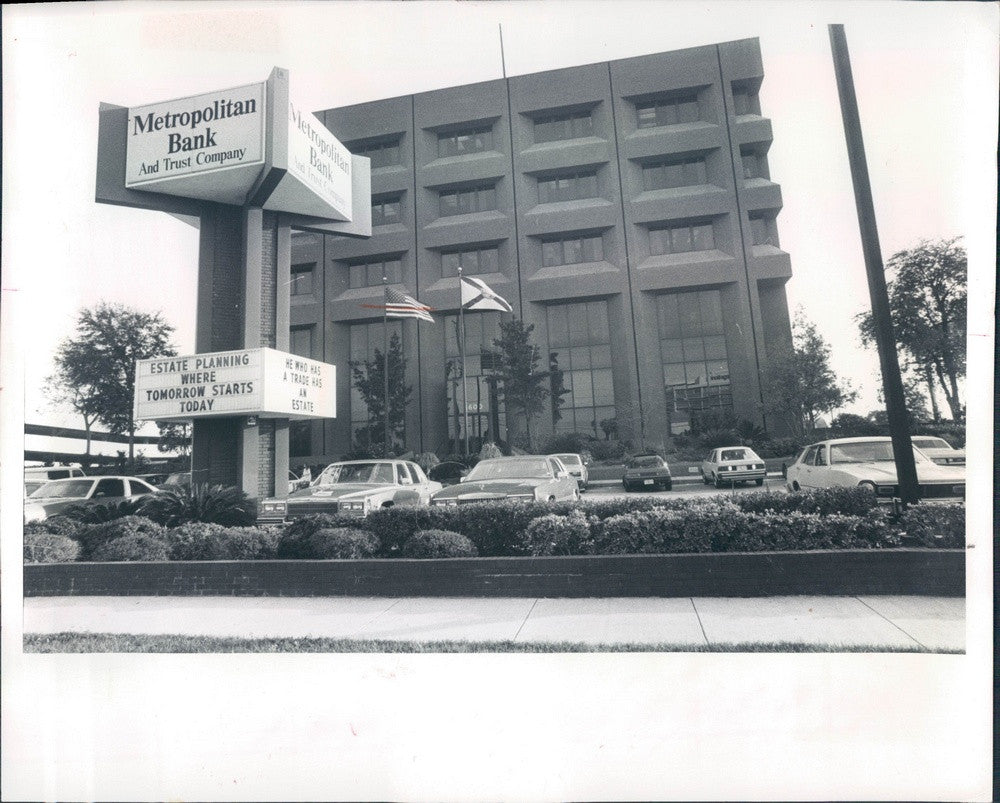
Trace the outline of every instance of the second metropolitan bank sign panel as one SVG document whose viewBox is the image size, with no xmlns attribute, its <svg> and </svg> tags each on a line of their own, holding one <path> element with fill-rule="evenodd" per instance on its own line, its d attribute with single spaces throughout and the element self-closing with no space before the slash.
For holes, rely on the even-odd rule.
<svg viewBox="0 0 1000 803">
<path fill-rule="evenodd" d="M 258 348 L 175 357 L 165 357 L 136 361 L 135 418 L 139 420 L 181 420 L 217 416 L 255 416 L 300 419 L 335 416 L 335 366 L 268 348 Z"/>
</svg>

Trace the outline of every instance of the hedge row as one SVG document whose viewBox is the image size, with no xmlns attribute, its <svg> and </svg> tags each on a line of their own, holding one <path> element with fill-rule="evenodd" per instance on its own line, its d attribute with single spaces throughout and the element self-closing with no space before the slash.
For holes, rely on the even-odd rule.
<svg viewBox="0 0 1000 803">
<path fill-rule="evenodd" d="M 300 519 L 284 527 L 226 527 L 218 524 L 190 523 L 169 529 L 138 515 L 86 526 L 58 517 L 26 526 L 24 557 L 27 562 L 87 560 L 170 560 L 343 559 L 375 557 L 432 557 L 633 554 L 859 548 L 889 548 L 906 545 L 960 548 L 964 545 L 964 505 L 913 506 L 894 522 L 869 492 L 861 489 L 834 489 L 807 494 L 755 493 L 690 500 L 645 497 L 544 504 L 504 502 L 452 507 L 400 507 L 375 511 L 363 520 L 321 514 Z"/>
</svg>

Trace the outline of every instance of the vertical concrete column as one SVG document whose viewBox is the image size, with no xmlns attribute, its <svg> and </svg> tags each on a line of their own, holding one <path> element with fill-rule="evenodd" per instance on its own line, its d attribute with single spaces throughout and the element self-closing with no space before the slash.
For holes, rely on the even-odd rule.
<svg viewBox="0 0 1000 803">
<path fill-rule="evenodd" d="M 241 209 L 217 205 L 206 206 L 201 218 L 196 351 L 203 352 L 264 347 L 288 349 L 290 257 L 290 231 L 275 214 L 256 208 Z M 237 418 L 196 420 L 193 429 L 192 469 L 194 482 L 236 486 L 252 497 L 287 495 L 288 447 L 288 420 Z"/>
</svg>

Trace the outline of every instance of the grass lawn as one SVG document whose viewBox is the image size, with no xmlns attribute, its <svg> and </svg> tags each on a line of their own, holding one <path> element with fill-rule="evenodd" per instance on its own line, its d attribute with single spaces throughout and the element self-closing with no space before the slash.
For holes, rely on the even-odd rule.
<svg viewBox="0 0 1000 803">
<path fill-rule="evenodd" d="M 689 645 L 662 643 L 624 643 L 590 644 L 578 642 L 548 642 L 530 643 L 509 641 L 410 641 L 322 638 L 262 638 L 258 639 L 175 635 L 151 635 L 76 633 L 25 634 L 23 644 L 25 653 L 561 653 L 616 652 L 742 653 L 843 653 L 890 652 L 963 654 L 962 650 L 929 650 L 918 647 L 894 647 L 855 645 L 843 646 L 786 642 L 765 642 Z"/>
</svg>

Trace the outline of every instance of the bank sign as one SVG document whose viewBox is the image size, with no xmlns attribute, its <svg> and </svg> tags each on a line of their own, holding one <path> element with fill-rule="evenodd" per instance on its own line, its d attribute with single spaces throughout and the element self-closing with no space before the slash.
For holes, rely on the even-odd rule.
<svg viewBox="0 0 1000 803">
<path fill-rule="evenodd" d="M 335 366 L 268 348 L 255 348 L 242 350 L 140 360 L 136 364 L 134 411 L 136 420 L 185 420 L 222 416 L 250 416 L 301 419 L 335 417 Z"/>
<path fill-rule="evenodd" d="M 125 189 L 154 192 L 236 205 L 251 203 L 266 209 L 338 221 L 352 220 L 352 155 L 313 114 L 303 109 L 286 91 L 278 91 L 268 81 L 127 109 Z"/>
</svg>

